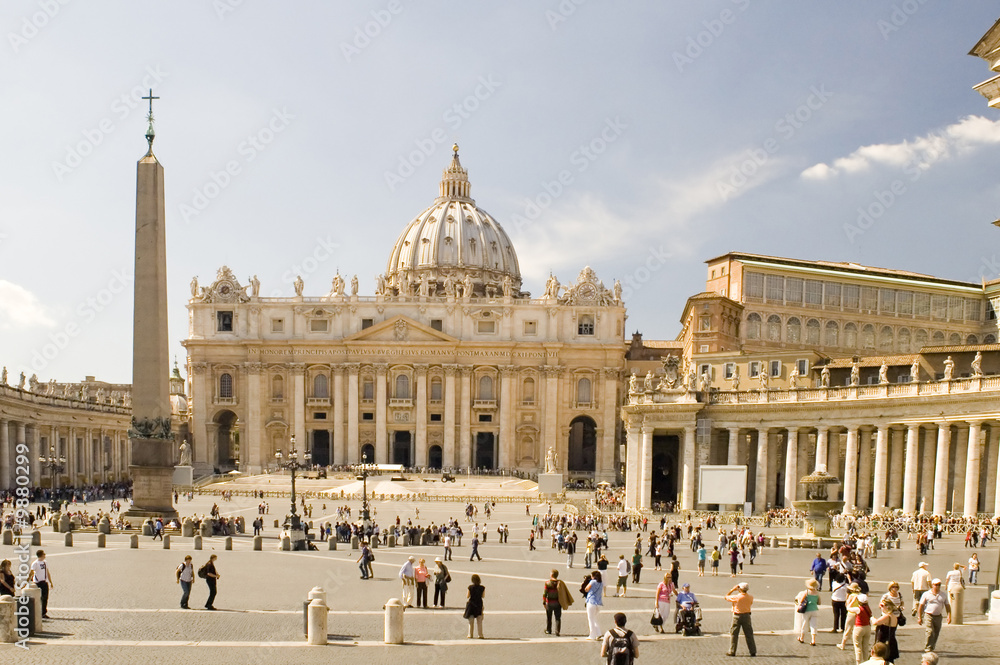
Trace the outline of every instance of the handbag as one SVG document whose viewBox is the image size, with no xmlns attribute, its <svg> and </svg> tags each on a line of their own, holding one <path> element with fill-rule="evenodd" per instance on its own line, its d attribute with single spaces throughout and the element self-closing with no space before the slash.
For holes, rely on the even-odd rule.
<svg viewBox="0 0 1000 665">
<path fill-rule="evenodd" d="M 797 608 L 797 613 L 802 613 L 802 614 L 806 613 L 808 605 L 807 598 L 808 594 L 804 595 Z"/>
<path fill-rule="evenodd" d="M 663 619 L 660 613 L 658 608 L 654 609 L 654 610 L 650 619 L 650 624 L 654 626 L 662 626 L 663 622 Z"/>
<path fill-rule="evenodd" d="M 901 612 L 897 620 L 899 626 L 901 627 L 906 625 L 906 618 L 902 612 Z"/>
</svg>

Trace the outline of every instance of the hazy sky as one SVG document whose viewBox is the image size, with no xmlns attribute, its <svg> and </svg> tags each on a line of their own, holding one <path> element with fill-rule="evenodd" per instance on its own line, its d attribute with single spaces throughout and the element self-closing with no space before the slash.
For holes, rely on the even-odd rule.
<svg viewBox="0 0 1000 665">
<path fill-rule="evenodd" d="M 77 381 L 90 374 L 109 381 L 130 381 L 135 164 L 145 151 L 145 91 L 154 88 L 158 159 L 165 166 L 171 349 L 182 360 L 191 276 L 208 285 L 226 264 L 243 280 L 257 273 L 264 295 L 290 295 L 295 274 L 303 275 L 306 295 L 325 295 L 335 271 L 360 277 L 362 295 L 371 295 L 397 235 L 434 197 L 453 142 L 458 141 L 477 204 L 503 224 L 515 244 L 527 290 L 540 295 L 550 269 L 565 283 L 589 264 L 608 286 L 617 277 L 625 286 L 629 328 L 652 338 L 674 338 L 684 299 L 704 289 L 704 260 L 734 250 L 810 259 L 850 261 L 972 281 L 1000 276 L 999 230 L 989 225 L 1000 213 L 996 165 L 1000 149 L 1000 118 L 971 87 L 991 76 L 986 64 L 966 54 L 998 17 L 995 2 L 769 2 L 754 0 L 626 3 L 576 0 L 490 3 L 340 2 L 76 2 L 4 0 L 0 66 L 0 363 L 46 380 Z"/>
</svg>

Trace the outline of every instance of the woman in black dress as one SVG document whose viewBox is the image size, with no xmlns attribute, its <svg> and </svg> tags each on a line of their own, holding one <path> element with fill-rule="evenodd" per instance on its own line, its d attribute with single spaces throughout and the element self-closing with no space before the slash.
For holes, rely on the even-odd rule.
<svg viewBox="0 0 1000 665">
<path fill-rule="evenodd" d="M 0 596 L 6 595 L 15 596 L 15 577 L 12 572 L 12 562 L 8 559 L 4 559 L 0 564 Z"/>
<path fill-rule="evenodd" d="M 898 621 L 895 615 L 895 605 L 889 601 L 883 598 L 879 606 L 883 615 L 871 623 L 875 628 L 875 642 L 882 642 L 886 644 L 888 648 L 888 652 L 884 663 L 889 664 L 894 663 L 899 657 L 899 653 L 896 635 Z"/>
<path fill-rule="evenodd" d="M 469 622 L 469 629 L 468 638 L 474 638 L 473 631 L 474 624 L 478 627 L 478 639 L 484 639 L 482 627 L 483 619 L 483 600 L 485 593 L 485 587 L 481 585 L 481 578 L 474 573 L 471 577 L 471 584 L 468 588 L 468 598 L 464 614 L 464 616 Z"/>
</svg>

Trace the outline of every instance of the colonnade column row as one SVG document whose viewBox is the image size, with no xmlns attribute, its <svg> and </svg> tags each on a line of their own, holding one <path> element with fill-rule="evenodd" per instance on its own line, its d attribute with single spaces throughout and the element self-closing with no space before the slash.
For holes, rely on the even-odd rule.
<svg viewBox="0 0 1000 665">
<path fill-rule="evenodd" d="M 845 457 L 845 475 L 843 484 L 844 496 L 844 502 L 843 512 L 852 512 L 857 508 L 856 499 L 858 487 L 858 454 L 859 450 L 858 429 L 856 425 L 848 426 Z"/>
<path fill-rule="evenodd" d="M 14 487 L 14 475 L 12 471 L 12 464 L 16 457 L 15 452 L 9 444 L 9 430 L 10 422 L 5 419 L 0 419 L 0 487 L 7 488 Z M 33 466 L 38 457 L 33 457 L 31 460 Z"/>
<path fill-rule="evenodd" d="M 293 391 L 292 401 L 294 412 L 294 417 L 292 433 L 295 435 L 298 450 L 307 450 L 311 449 L 310 442 L 306 441 L 305 418 L 305 403 L 306 399 L 305 384 L 305 365 L 301 363 L 292 364 L 293 382 L 292 381 Z"/>
<path fill-rule="evenodd" d="M 822 467 L 826 467 L 828 462 L 828 440 L 829 432 L 827 427 L 818 427 L 817 431 L 816 446 L 813 472 L 817 471 Z M 827 469 L 828 473 L 835 475 L 835 470 L 831 471 Z"/>
<path fill-rule="evenodd" d="M 757 453 L 755 469 L 754 511 L 762 511 L 766 510 L 767 502 L 767 475 L 769 430 L 765 428 L 760 428 L 756 430 L 757 432 Z M 685 466 L 685 480 L 687 476 L 687 469 Z M 685 458 L 687 451 L 687 446 L 685 449 Z"/>
<path fill-rule="evenodd" d="M 696 425 L 690 425 L 684 428 L 684 439 L 681 506 L 682 510 L 694 510 L 695 486 L 694 478 L 695 468 Z M 650 459 L 645 461 L 647 466 L 651 468 L 652 441 L 650 432 Z"/>
<path fill-rule="evenodd" d="M 970 421 L 969 426 L 967 460 L 965 474 L 964 517 L 976 517 L 978 510 L 981 449 L 981 421 Z M 957 460 L 956 468 L 961 461 Z"/>
<path fill-rule="evenodd" d="M 792 509 L 792 502 L 796 500 L 796 491 L 798 483 L 798 447 L 800 432 L 799 428 L 789 427 L 787 433 L 785 465 L 784 476 L 784 500 L 786 509 Z"/>
<path fill-rule="evenodd" d="M 360 364 L 353 363 L 347 365 L 348 372 L 347 383 L 347 402 L 348 406 L 347 431 L 347 464 L 356 464 L 360 461 L 358 413 L 359 409 L 359 376 Z"/>
<path fill-rule="evenodd" d="M 500 366 L 500 412 L 498 456 L 497 467 L 502 468 L 508 468 L 513 466 L 514 450 L 514 414 L 513 410 L 514 394 L 514 384 L 517 368 L 513 366 Z"/>
<path fill-rule="evenodd" d="M 949 450 L 951 434 L 950 423 L 941 421 L 938 425 L 937 451 L 935 464 L 934 487 L 933 514 L 943 516 L 947 510 L 947 497 L 949 474 Z"/>
<path fill-rule="evenodd" d="M 388 365 L 384 363 L 378 363 L 374 365 L 376 373 L 375 384 L 375 464 L 386 464 L 388 460 L 388 450 L 389 446 L 386 420 L 387 398 L 387 378 Z"/>
<path fill-rule="evenodd" d="M 872 429 L 868 427 L 861 427 L 859 433 L 858 482 L 856 504 L 859 509 L 868 509 L 870 505 L 870 497 L 872 481 Z"/>
<path fill-rule="evenodd" d="M 651 505 L 652 452 L 653 427 L 643 425 L 640 430 L 638 462 L 638 506 L 639 510 L 649 509 Z"/>
<path fill-rule="evenodd" d="M 415 406 L 416 420 L 415 465 L 420 466 L 426 466 L 428 462 L 427 427 L 427 378 L 428 366 L 423 364 L 414 365 L 414 370 L 416 381 L 416 402 Z"/>
<path fill-rule="evenodd" d="M 876 514 L 885 512 L 887 497 L 887 473 L 889 449 L 889 430 L 888 425 L 879 425 L 877 429 L 876 448 L 874 471 L 873 504 L 872 513 Z"/>
<path fill-rule="evenodd" d="M 457 365 L 450 364 L 443 366 L 445 377 L 444 396 L 445 400 L 444 405 L 445 406 L 443 419 L 444 425 L 443 448 L 443 466 L 448 467 L 456 466 L 455 450 L 456 404 L 456 377 Z"/>
<path fill-rule="evenodd" d="M 459 402 L 460 414 L 459 440 L 458 444 L 459 466 L 466 467 L 471 465 L 471 417 L 472 391 L 471 382 L 472 372 L 471 368 L 461 367 L 461 397 Z M 554 423 L 553 425 L 553 441 L 554 439 Z"/>
<path fill-rule="evenodd" d="M 738 450 L 740 429 L 737 427 L 732 427 L 728 429 L 727 465 L 733 466 L 738 464 L 739 457 Z M 742 510 L 742 504 L 731 505 L 731 510 Z M 746 487 L 744 487 L 744 502 L 746 498 Z"/>
<path fill-rule="evenodd" d="M 640 463 L 640 427 L 638 419 L 628 419 L 626 429 L 626 450 L 625 473 L 625 485 L 626 489 L 625 504 L 627 508 L 638 508 L 639 503 L 638 498 L 641 487 L 639 471 Z"/>
<path fill-rule="evenodd" d="M 919 443 L 920 425 L 912 423 L 907 425 L 907 430 L 904 469 L 904 478 L 902 508 L 904 512 L 915 513 L 917 505 L 917 493 Z"/>
<path fill-rule="evenodd" d="M 358 440 L 345 438 L 344 406 L 344 368 L 341 364 L 333 367 L 333 411 L 332 416 L 333 422 L 332 463 L 336 465 L 344 465 L 349 457 L 348 446 L 356 447 Z"/>
</svg>

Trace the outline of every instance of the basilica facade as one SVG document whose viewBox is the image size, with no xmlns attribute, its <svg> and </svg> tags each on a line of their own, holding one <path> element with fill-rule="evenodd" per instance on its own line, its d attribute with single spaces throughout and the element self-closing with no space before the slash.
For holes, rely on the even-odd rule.
<svg viewBox="0 0 1000 665">
<path fill-rule="evenodd" d="M 617 439 L 624 373 L 624 308 L 617 283 L 609 290 L 589 267 L 566 285 L 551 276 L 541 298 L 524 292 L 515 248 L 503 228 L 471 198 L 468 174 L 460 162 L 457 147 L 432 204 L 406 224 L 392 248 L 374 295 L 361 295 L 357 277 L 332 276 L 331 284 L 308 296 L 306 284 L 297 278 L 294 297 L 262 297 L 256 277 L 244 284 L 225 266 L 207 287 L 192 281 L 187 341 L 194 465 L 199 472 L 236 468 L 254 473 L 273 465 L 277 450 L 288 451 L 293 437 L 299 452 L 310 451 L 314 465 L 342 465 L 363 462 L 432 468 L 463 468 L 541 471 L 549 447 L 566 479 L 616 480 L 619 459 Z"/>
</svg>

